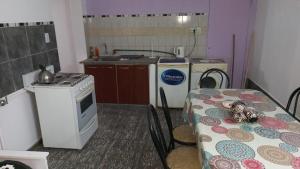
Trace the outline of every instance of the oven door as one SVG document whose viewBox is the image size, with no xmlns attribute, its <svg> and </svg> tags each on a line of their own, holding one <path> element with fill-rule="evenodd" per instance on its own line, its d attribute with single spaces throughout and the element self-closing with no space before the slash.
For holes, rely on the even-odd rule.
<svg viewBox="0 0 300 169">
<path fill-rule="evenodd" d="M 76 97 L 76 105 L 77 109 L 78 121 L 79 131 L 83 128 L 84 128 L 87 123 L 88 125 L 88 123 L 93 116 L 97 113 L 97 109 L 95 93 L 94 85 L 89 85 L 91 86 L 78 95 Z"/>
</svg>

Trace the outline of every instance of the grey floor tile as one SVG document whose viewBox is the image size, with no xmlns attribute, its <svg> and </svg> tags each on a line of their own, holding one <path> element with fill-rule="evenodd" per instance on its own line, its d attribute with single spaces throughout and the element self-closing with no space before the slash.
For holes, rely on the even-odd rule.
<svg viewBox="0 0 300 169">
<path fill-rule="evenodd" d="M 82 150 L 55 149 L 49 148 L 43 148 L 41 144 L 35 146 L 32 150 L 39 151 L 46 151 L 50 152 L 48 160 L 49 160 L 49 168 L 54 169 L 163 169 L 161 162 L 151 139 L 148 129 L 145 109 L 134 106 L 127 105 L 124 110 L 124 106 L 109 104 L 98 104 L 98 111 L 99 127 L 95 134 L 85 146 Z M 172 121 L 173 119 L 175 124 L 181 120 L 181 110 L 172 110 Z M 164 130 L 167 130 L 166 125 L 163 125 Z M 160 112 L 160 118 L 164 117 Z"/>
</svg>

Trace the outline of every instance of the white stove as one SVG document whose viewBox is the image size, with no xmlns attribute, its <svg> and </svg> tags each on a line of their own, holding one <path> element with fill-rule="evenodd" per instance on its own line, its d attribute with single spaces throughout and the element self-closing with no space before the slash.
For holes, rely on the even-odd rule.
<svg viewBox="0 0 300 169">
<path fill-rule="evenodd" d="M 54 82 L 50 84 L 40 84 L 36 82 L 32 83 L 33 90 L 35 94 L 43 142 L 44 147 L 46 147 L 80 149 L 83 147 L 95 132 L 98 127 L 97 109 L 94 85 L 94 77 L 89 75 L 74 73 L 56 73 Z"/>
</svg>

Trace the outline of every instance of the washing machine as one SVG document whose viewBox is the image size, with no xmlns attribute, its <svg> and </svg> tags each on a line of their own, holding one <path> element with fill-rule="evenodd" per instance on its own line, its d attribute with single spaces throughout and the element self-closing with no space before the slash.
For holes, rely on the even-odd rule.
<svg viewBox="0 0 300 169">
<path fill-rule="evenodd" d="M 191 90 L 194 89 L 200 88 L 199 83 L 200 78 L 203 73 L 204 72 L 209 69 L 215 68 L 220 69 L 227 73 L 228 68 L 228 64 L 223 61 L 224 60 L 216 59 L 203 59 L 194 58 L 190 59 L 191 65 L 191 73 L 190 88 Z M 222 77 L 220 77 L 220 74 L 216 73 L 212 73 L 208 76 L 213 77 L 216 83 L 216 88 L 219 88 L 221 81 Z M 221 88 L 226 88 L 227 80 L 226 82 L 226 77 L 223 77 L 223 82 Z"/>
<path fill-rule="evenodd" d="M 157 64 L 157 105 L 161 107 L 162 106 L 159 92 L 159 88 L 162 87 L 164 89 L 169 108 L 182 108 L 184 105 L 186 97 L 188 93 L 189 85 L 189 60 L 186 58 L 160 58 Z"/>
</svg>

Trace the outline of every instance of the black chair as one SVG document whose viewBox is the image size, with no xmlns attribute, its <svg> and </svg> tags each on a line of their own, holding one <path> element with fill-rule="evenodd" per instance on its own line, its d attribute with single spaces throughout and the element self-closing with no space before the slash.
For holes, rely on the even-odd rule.
<svg viewBox="0 0 300 169">
<path fill-rule="evenodd" d="M 296 116 L 298 102 L 300 94 L 300 87 L 298 88 L 292 92 L 292 93 L 289 98 L 286 109 L 286 111 L 290 114 L 296 119 L 299 121 L 300 121 L 300 119 L 297 117 Z M 294 105 L 292 113 L 290 110 L 291 106 L 291 105 L 294 100 Z"/>
<path fill-rule="evenodd" d="M 214 78 L 208 75 L 215 73 L 219 74 L 221 79 L 220 83 L 219 88 L 223 88 L 222 87 L 224 80 L 224 76 L 226 79 L 226 83 L 227 81 L 226 88 L 230 88 L 230 79 L 227 73 L 220 69 L 212 68 L 214 69 L 209 69 L 204 72 L 203 73 L 200 78 L 199 83 L 200 88 L 214 88 L 218 87 L 216 86 L 217 84 Z"/>
<path fill-rule="evenodd" d="M 175 147 L 175 143 L 174 142 L 184 145 L 191 146 L 195 146 L 196 144 L 196 137 L 194 133 L 193 134 L 193 129 L 191 126 L 187 125 L 181 125 L 174 128 L 172 122 L 165 93 L 163 88 L 161 86 L 160 89 L 160 95 L 161 99 L 162 107 L 167 124 L 170 135 L 170 141 L 168 147 L 169 149 L 173 149 Z"/>
<path fill-rule="evenodd" d="M 165 140 L 159 120 L 158 115 L 155 109 L 152 105 L 149 105 L 147 115 L 149 131 L 155 147 L 162 162 L 164 169 L 176 169 L 180 168 L 185 169 L 198 169 L 202 168 L 202 161 L 198 161 L 203 158 L 199 158 L 199 154 L 197 148 L 193 147 L 181 147 L 174 149 L 168 149 Z"/>
</svg>

